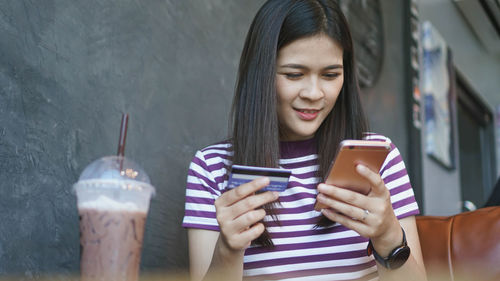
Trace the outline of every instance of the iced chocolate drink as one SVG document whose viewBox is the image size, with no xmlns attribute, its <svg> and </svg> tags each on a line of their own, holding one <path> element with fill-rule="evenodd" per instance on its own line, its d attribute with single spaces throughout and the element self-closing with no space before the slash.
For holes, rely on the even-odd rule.
<svg viewBox="0 0 500 281">
<path fill-rule="evenodd" d="M 150 198 L 154 192 L 154 188 L 149 183 L 147 176 L 134 162 L 117 157 L 106 157 L 94 162 L 85 169 L 75 187 L 78 203 L 78 211 L 80 219 L 80 244 L 81 248 L 80 257 L 81 281 L 137 281 L 139 277 L 139 271 L 143 239 Z"/>
<path fill-rule="evenodd" d="M 144 229 L 147 213 L 139 210 L 137 207 L 129 203 L 125 204 L 113 201 L 105 197 L 99 197 L 97 201 L 84 203 L 79 208 L 80 221 L 81 265 L 81 271 L 82 281 L 98 280 L 115 281 L 133 281 L 138 280 L 140 260 Z"/>
</svg>

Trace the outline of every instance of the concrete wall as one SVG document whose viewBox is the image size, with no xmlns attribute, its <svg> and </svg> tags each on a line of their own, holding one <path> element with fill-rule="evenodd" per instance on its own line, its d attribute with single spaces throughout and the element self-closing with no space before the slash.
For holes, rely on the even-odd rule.
<svg viewBox="0 0 500 281">
<path fill-rule="evenodd" d="M 62 276 L 77 273 L 79 266 L 78 216 L 72 186 L 86 165 L 95 159 L 116 153 L 121 113 L 128 112 L 130 116 L 126 155 L 138 162 L 147 171 L 158 193 L 153 199 L 147 223 L 142 264 L 145 270 L 178 271 L 187 268 L 186 232 L 181 227 L 187 167 L 197 149 L 226 137 L 228 114 L 239 56 L 247 29 L 254 14 L 263 1 L 185 0 L 97 0 L 79 1 L 51 0 L 39 1 L 7 0 L 0 3 L 0 275 L 13 274 L 22 276 L 17 280 L 37 279 L 41 274 L 54 273 Z"/>
<path fill-rule="evenodd" d="M 500 102 L 500 54 L 490 54 L 480 42 L 452 0 L 418 0 L 420 19 L 430 21 L 448 43 L 453 54 L 454 63 L 460 72 L 464 74 L 470 84 L 488 104 L 493 112 Z M 423 151 L 422 159 L 423 163 L 424 197 L 424 207 L 427 214 L 445 215 L 461 212 L 461 202 L 459 164 L 457 160 L 457 169 L 450 171 L 443 168 L 427 157 Z M 458 153 L 454 153 L 457 158 Z"/>
</svg>

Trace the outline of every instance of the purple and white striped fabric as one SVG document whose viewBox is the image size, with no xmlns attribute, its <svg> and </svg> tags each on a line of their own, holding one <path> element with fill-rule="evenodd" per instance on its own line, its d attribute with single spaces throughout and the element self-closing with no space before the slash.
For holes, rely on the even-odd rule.
<svg viewBox="0 0 500 281">
<path fill-rule="evenodd" d="M 376 264 L 372 256 L 366 256 L 366 249 L 368 240 L 355 232 L 339 224 L 324 228 L 315 226 L 321 214 L 313 209 L 317 192 L 316 187 L 320 179 L 314 176 L 318 168 L 317 161 L 317 153 L 314 140 L 293 142 L 284 142 L 280 144 L 281 153 L 280 166 L 293 171 L 287 189 L 280 193 L 280 205 L 276 208 L 279 224 L 268 215 L 264 220 L 275 246 L 271 249 L 253 245 L 245 251 L 244 265 L 245 280 L 378 280 Z M 197 228 L 220 231 L 215 216 L 214 200 L 225 191 L 227 183 L 227 169 L 231 164 L 228 158 L 231 154 L 229 143 L 218 143 L 197 152 L 189 168 L 186 193 L 185 214 L 182 226 L 188 228 Z M 396 215 L 399 219 L 420 213 L 418 208 L 405 166 L 398 149 L 391 143 L 392 149 L 382 167 L 380 173 L 391 195 L 391 201 Z M 391 141 L 384 136 L 368 133 L 365 139 Z"/>
</svg>

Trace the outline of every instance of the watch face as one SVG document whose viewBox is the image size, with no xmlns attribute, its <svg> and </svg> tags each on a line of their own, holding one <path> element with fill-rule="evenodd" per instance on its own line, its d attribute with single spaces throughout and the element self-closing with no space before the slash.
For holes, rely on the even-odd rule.
<svg viewBox="0 0 500 281">
<path fill-rule="evenodd" d="M 396 249 L 393 253 L 391 253 L 390 257 L 387 261 L 388 265 L 390 269 L 396 269 L 400 267 L 406 262 L 409 257 L 410 253 L 410 248 L 406 245 Z"/>
<path fill-rule="evenodd" d="M 382 67 L 384 50 L 384 43 L 382 13 L 379 0 L 340 0 L 339 2 L 349 24 L 353 40 L 356 64 L 359 83 L 361 87 L 370 87 L 374 85 L 378 78 Z"/>
</svg>

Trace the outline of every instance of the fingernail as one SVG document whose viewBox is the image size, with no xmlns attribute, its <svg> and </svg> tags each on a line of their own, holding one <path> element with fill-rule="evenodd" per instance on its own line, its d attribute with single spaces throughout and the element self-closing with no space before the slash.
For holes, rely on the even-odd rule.
<svg viewBox="0 0 500 281">
<path fill-rule="evenodd" d="M 358 164 L 356 167 L 359 172 L 365 172 L 367 169 L 368 168 L 361 164 Z"/>
<path fill-rule="evenodd" d="M 316 200 L 320 201 L 323 200 L 323 196 L 325 196 L 323 194 L 319 193 L 316 198 Z"/>
<path fill-rule="evenodd" d="M 318 190 L 321 191 L 325 191 L 325 187 L 324 184 L 319 184 L 318 186 Z"/>
<path fill-rule="evenodd" d="M 258 184 L 261 185 L 267 185 L 269 182 L 270 181 L 268 177 L 263 177 L 258 179 Z"/>
<path fill-rule="evenodd" d="M 279 198 L 279 192 L 274 191 L 272 192 L 274 197 L 275 198 L 277 198 L 275 199 Z"/>
</svg>

